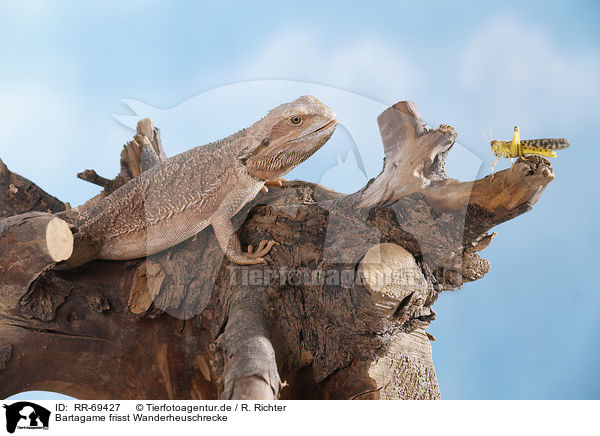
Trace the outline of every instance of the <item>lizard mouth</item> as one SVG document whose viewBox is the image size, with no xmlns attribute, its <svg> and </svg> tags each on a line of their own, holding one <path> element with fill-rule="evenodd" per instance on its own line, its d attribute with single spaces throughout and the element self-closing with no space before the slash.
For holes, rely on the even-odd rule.
<svg viewBox="0 0 600 436">
<path fill-rule="evenodd" d="M 337 123 L 337 119 L 332 119 L 332 120 L 320 127 L 304 136 L 304 137 L 312 135 L 318 132 L 326 129 L 331 126 L 335 126 Z"/>
<path fill-rule="evenodd" d="M 308 134 L 309 135 L 325 129 L 329 127 L 330 126 L 337 124 L 337 119 L 332 119 L 332 120 Z"/>
<path fill-rule="evenodd" d="M 302 136 L 297 138 L 290 141 L 288 142 L 297 142 L 315 134 L 324 130 L 328 129 L 328 128 L 336 125 L 337 123 L 337 119 L 332 119 L 332 120 L 312 131 Z"/>
</svg>

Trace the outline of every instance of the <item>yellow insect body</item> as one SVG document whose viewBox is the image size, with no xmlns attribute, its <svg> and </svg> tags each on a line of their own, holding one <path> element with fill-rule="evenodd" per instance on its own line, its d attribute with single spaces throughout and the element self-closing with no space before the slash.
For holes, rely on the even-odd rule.
<svg viewBox="0 0 600 436">
<path fill-rule="evenodd" d="M 569 143 L 565 138 L 550 139 L 521 140 L 518 126 L 515 126 L 513 138 L 511 141 L 491 140 L 490 145 L 492 150 L 497 157 L 492 166 L 492 175 L 493 173 L 493 168 L 501 157 L 510 158 L 512 163 L 511 159 L 533 154 L 551 158 L 557 157 L 556 150 L 569 147 Z"/>
</svg>

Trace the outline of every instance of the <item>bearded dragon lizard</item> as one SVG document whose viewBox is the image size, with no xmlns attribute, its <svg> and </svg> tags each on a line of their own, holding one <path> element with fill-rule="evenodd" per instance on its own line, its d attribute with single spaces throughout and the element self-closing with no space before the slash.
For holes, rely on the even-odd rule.
<svg viewBox="0 0 600 436">
<path fill-rule="evenodd" d="M 207 145 L 196 147 L 157 164 L 130 181 L 82 213 L 76 223 L 74 256 L 58 267 L 71 268 L 95 259 L 123 260 L 144 257 L 167 249 L 193 236 L 211 224 L 219 244 L 229 260 L 237 264 L 256 264 L 266 262 L 263 258 L 273 247 L 274 241 L 262 241 L 256 250 L 243 251 L 231 221 L 232 217 L 264 188 L 265 182 L 279 179 L 318 150 L 332 136 L 337 123 L 334 112 L 313 96 L 303 96 L 291 102 L 278 106 L 253 125 L 226 138 Z"/>
</svg>

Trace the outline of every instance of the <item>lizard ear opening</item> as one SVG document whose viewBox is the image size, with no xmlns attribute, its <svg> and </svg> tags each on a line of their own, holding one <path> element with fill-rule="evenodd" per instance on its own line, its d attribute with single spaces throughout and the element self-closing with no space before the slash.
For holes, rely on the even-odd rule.
<svg viewBox="0 0 600 436">
<path fill-rule="evenodd" d="M 270 138 L 266 136 L 261 142 L 257 148 L 247 147 L 241 150 L 237 157 L 242 163 L 246 164 L 247 159 L 258 150 L 259 150 L 270 145 Z"/>
</svg>

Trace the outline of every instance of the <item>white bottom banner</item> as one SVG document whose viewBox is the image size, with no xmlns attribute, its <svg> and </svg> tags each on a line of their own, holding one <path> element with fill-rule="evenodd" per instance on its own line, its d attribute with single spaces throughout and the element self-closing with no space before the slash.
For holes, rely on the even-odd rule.
<svg viewBox="0 0 600 436">
<path fill-rule="evenodd" d="M 395 433 L 446 436 L 450 434 L 472 435 L 598 434 L 599 401 L 274 401 L 270 402 L 246 401 L 158 401 L 151 400 L 132 401 L 1 401 L 3 408 L 0 414 L 0 434 L 31 435 L 104 435 L 113 431 L 117 435 L 127 432 L 142 432 L 146 435 L 174 432 L 178 434 L 218 434 L 223 431 L 229 432 L 294 435 L 319 434 L 333 431 L 337 434 L 365 434 L 385 430 Z"/>
</svg>

